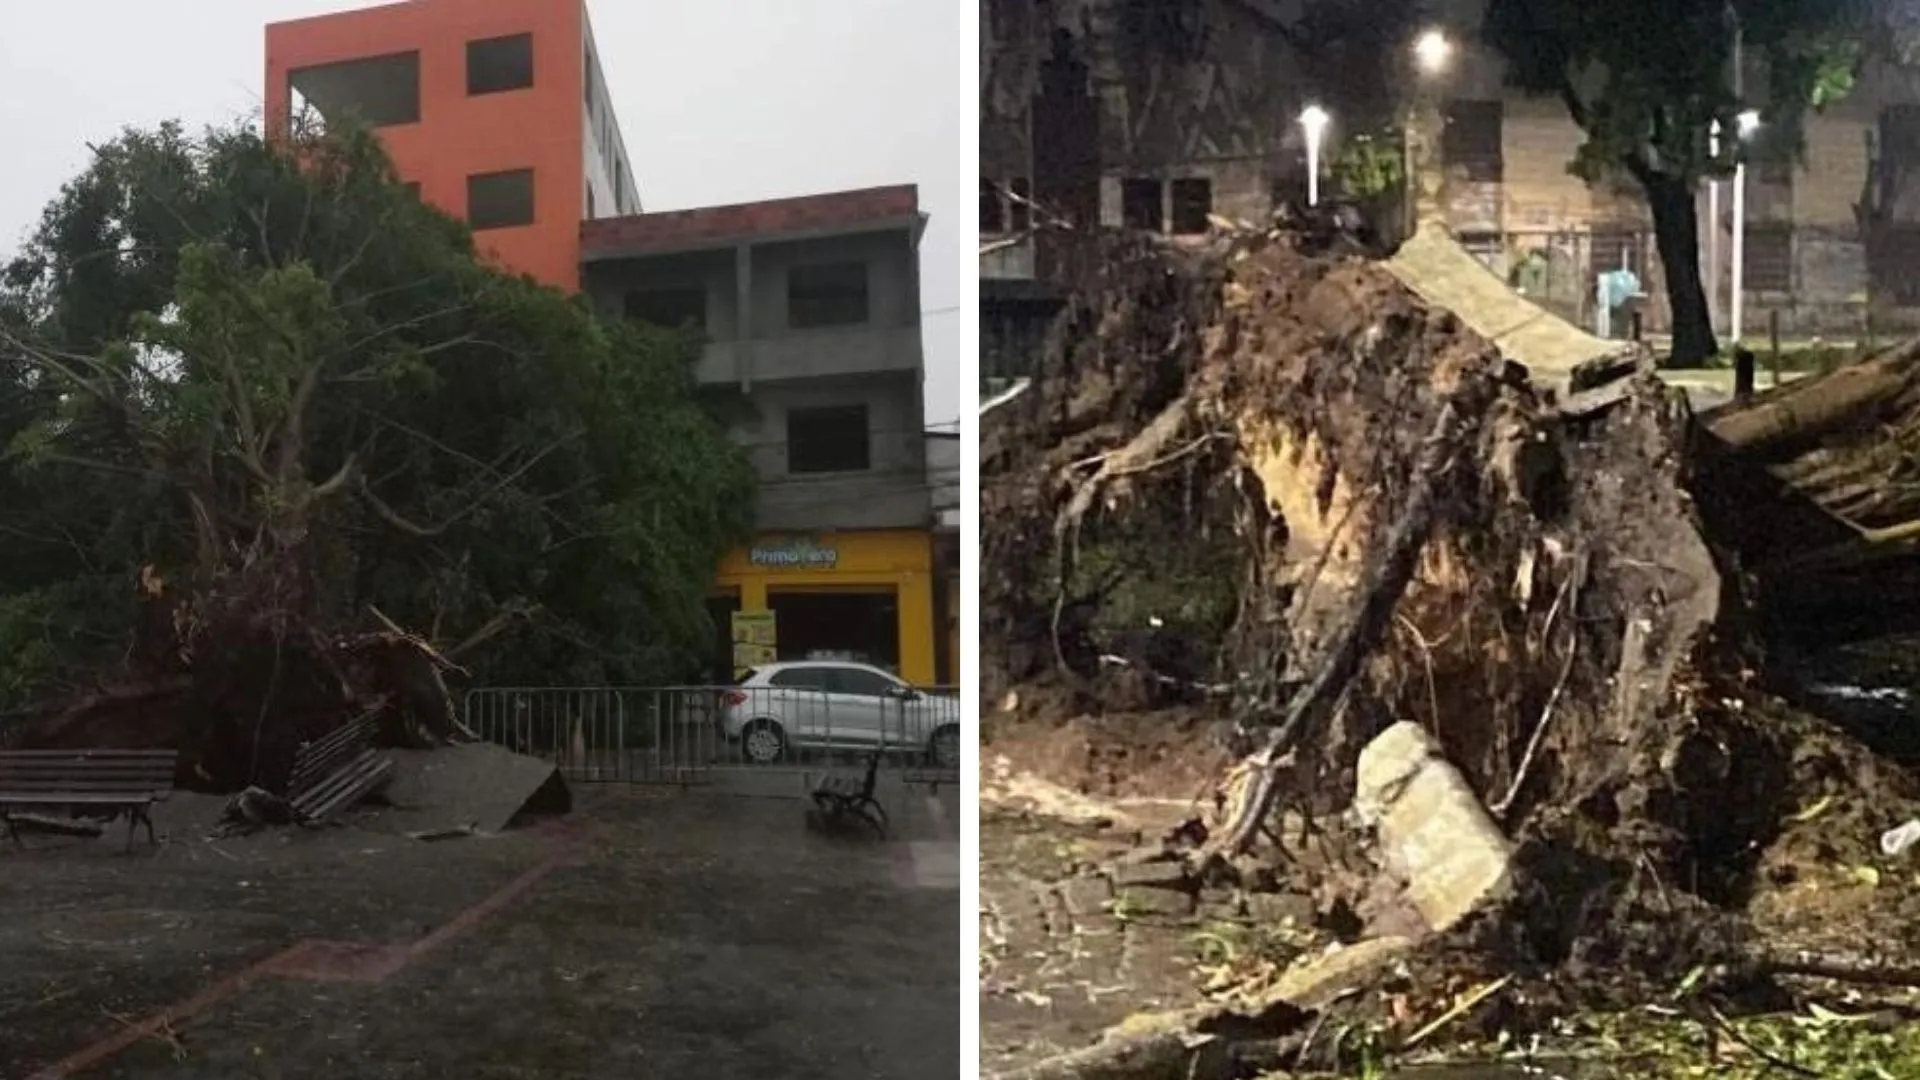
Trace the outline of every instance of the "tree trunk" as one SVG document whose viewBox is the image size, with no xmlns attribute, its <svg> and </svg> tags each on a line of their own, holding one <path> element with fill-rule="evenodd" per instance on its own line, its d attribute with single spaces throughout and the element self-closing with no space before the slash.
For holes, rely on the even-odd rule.
<svg viewBox="0 0 1920 1080">
<path fill-rule="evenodd" d="M 1698 367 L 1718 351 L 1702 281 L 1699 257 L 1698 224 L 1693 186 L 1682 178 L 1649 169 L 1635 170 L 1645 191 L 1654 222 L 1657 249 L 1663 268 L 1672 321 L 1672 347 L 1668 362 L 1671 367 Z"/>
</svg>

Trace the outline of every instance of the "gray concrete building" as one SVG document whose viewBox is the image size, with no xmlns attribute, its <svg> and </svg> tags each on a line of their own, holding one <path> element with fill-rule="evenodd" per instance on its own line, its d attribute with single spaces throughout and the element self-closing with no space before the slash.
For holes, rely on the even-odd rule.
<svg viewBox="0 0 1920 1080">
<path fill-rule="evenodd" d="M 758 527 L 770 531 L 928 529 L 933 523 L 923 424 L 923 359 L 917 253 L 925 221 L 913 186 L 898 186 L 754 203 L 591 220 L 582 224 L 582 287 L 602 310 L 669 326 L 692 325 L 708 339 L 695 374 L 705 386 L 736 389 L 744 406 L 734 434 L 751 451 L 760 483 Z"/>
</svg>

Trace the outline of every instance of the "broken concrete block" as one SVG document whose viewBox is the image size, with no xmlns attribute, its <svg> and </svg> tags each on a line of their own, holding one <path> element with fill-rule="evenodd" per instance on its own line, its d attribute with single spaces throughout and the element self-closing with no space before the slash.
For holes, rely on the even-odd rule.
<svg viewBox="0 0 1920 1080">
<path fill-rule="evenodd" d="M 1436 741 L 1420 725 L 1402 721 L 1388 728 L 1363 750 L 1358 760 L 1354 806 L 1362 821 L 1375 828 L 1386 869 L 1406 883 L 1408 898 L 1430 929 L 1444 932 L 1484 905 L 1506 895 L 1511 886 L 1512 847 L 1456 768 L 1445 760 Z"/>
</svg>

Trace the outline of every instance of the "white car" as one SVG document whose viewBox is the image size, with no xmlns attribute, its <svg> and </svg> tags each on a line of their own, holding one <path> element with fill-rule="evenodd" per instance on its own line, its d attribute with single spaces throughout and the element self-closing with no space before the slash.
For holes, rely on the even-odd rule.
<svg viewBox="0 0 1920 1080">
<path fill-rule="evenodd" d="M 729 741 L 738 743 L 748 761 L 761 765 L 781 760 L 794 748 L 923 753 L 932 766 L 946 771 L 960 767 L 960 711 L 957 697 L 918 690 L 878 667 L 843 661 L 797 661 L 771 664 L 751 670 L 737 685 L 721 693 L 720 732 Z"/>
</svg>

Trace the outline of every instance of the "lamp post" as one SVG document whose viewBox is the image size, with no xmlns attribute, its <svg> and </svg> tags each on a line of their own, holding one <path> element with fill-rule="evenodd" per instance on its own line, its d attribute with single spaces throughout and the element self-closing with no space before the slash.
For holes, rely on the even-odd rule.
<svg viewBox="0 0 1920 1080">
<path fill-rule="evenodd" d="M 1432 157 L 1429 137 L 1437 124 L 1429 123 L 1433 110 L 1433 85 L 1450 65 L 1455 46 L 1440 29 L 1428 29 L 1420 34 L 1412 44 L 1415 73 L 1414 91 L 1408 106 L 1403 137 L 1403 169 L 1406 198 L 1404 235 L 1411 237 L 1420 227 L 1422 214 L 1437 213 L 1437 207 L 1423 207 L 1422 181 Z M 1416 128 L 1420 145 L 1416 151 Z"/>
<path fill-rule="evenodd" d="M 1721 285 L 1719 208 L 1720 204 L 1720 180 L 1708 179 L 1707 243 L 1707 296 L 1710 324 L 1720 325 Z M 1720 151 L 1720 122 L 1716 119 L 1711 122 L 1709 133 L 1709 156 L 1717 161 Z"/>
<path fill-rule="evenodd" d="M 1746 166 L 1743 159 L 1736 164 L 1731 196 L 1732 233 L 1729 255 L 1731 280 L 1729 303 L 1729 331 L 1732 342 L 1736 347 L 1741 340 L 1743 312 Z M 1759 114 L 1751 109 L 1738 114 L 1737 131 L 1742 143 L 1757 130 L 1760 124 Z"/>
<path fill-rule="evenodd" d="M 1330 116 L 1320 105 L 1310 105 L 1300 113 L 1299 121 L 1305 135 L 1308 173 L 1307 192 L 1309 207 L 1316 207 L 1319 199 L 1319 182 L 1321 147 L 1325 131 L 1330 121 Z"/>
</svg>

